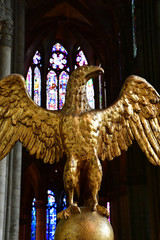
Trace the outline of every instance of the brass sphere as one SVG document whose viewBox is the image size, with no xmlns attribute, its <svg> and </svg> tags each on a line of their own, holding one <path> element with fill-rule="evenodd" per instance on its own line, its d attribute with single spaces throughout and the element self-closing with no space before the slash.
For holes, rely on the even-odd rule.
<svg viewBox="0 0 160 240">
<path fill-rule="evenodd" d="M 81 213 L 72 213 L 72 214 L 69 218 L 65 220 L 65 219 L 60 220 L 57 226 L 55 234 L 55 240 L 114 240 L 114 236 L 112 227 L 107 218 L 99 214 L 100 213 L 90 211 L 89 209 L 85 207 L 81 207 Z"/>
</svg>

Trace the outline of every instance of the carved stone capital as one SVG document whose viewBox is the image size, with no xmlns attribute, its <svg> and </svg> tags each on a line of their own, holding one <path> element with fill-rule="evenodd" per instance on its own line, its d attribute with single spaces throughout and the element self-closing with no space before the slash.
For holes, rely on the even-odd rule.
<svg viewBox="0 0 160 240">
<path fill-rule="evenodd" d="M 0 45 L 9 46 L 10 48 L 12 44 L 13 30 L 13 22 L 11 20 L 7 20 L 5 21 L 1 21 L 0 24 Z"/>
<path fill-rule="evenodd" d="M 8 20 L 6 19 L 11 20 L 13 19 L 13 11 L 10 6 L 11 5 L 7 4 L 6 0 L 4 4 L 4 1 L 2 0 L 0 0 L 0 22 L 3 21 Z"/>
<path fill-rule="evenodd" d="M 6 9 L 4 4 L 0 2 L 0 21 L 4 20 L 6 15 L 5 11 Z"/>
</svg>

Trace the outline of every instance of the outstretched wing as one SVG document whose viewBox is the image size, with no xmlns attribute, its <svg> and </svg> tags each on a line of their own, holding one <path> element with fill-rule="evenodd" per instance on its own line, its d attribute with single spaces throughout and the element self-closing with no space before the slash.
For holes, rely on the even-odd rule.
<svg viewBox="0 0 160 240">
<path fill-rule="evenodd" d="M 4 78 L 0 82 L 0 159 L 3 159 L 9 152 L 16 142 L 17 140 L 21 141 L 24 147 L 28 150 L 31 155 L 36 154 L 36 158 L 44 159 L 44 162 L 48 162 L 52 163 L 59 160 L 63 153 L 63 151 L 59 129 L 59 125 L 60 119 L 61 114 L 57 111 L 49 111 L 42 108 L 36 105 L 29 96 L 26 86 L 24 78 L 20 75 L 16 74 L 12 74 Z"/>
<path fill-rule="evenodd" d="M 101 121 L 100 128 L 100 133 L 98 153 L 100 158 L 103 160 L 106 159 L 111 160 L 115 157 L 121 156 L 121 150 L 125 150 L 131 145 L 133 140 L 136 139 L 140 147 L 146 155 L 150 162 L 155 165 L 160 165 L 160 105 L 159 103 L 160 97 L 154 88 L 145 80 L 137 76 L 129 76 L 126 80 L 123 88 L 120 95 L 119 99 L 110 107 L 106 109 L 99 112 Z"/>
</svg>

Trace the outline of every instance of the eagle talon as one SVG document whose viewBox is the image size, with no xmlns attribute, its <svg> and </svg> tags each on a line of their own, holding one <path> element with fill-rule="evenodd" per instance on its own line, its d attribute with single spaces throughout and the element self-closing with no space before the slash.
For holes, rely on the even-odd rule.
<svg viewBox="0 0 160 240">
<path fill-rule="evenodd" d="M 100 205 L 96 205 L 96 209 L 98 213 L 102 215 L 107 217 L 108 218 L 109 218 L 109 214 L 108 210 L 104 207 Z"/>
<path fill-rule="evenodd" d="M 97 211 L 97 204 L 95 203 L 89 203 L 88 206 L 91 211 Z"/>
<path fill-rule="evenodd" d="M 71 213 L 79 213 L 80 215 L 81 211 L 79 207 L 78 207 L 76 203 L 70 205 L 71 211 Z"/>
<path fill-rule="evenodd" d="M 71 204 L 68 208 L 64 210 L 57 214 L 57 219 L 59 220 L 64 219 L 68 219 L 71 215 L 72 213 L 76 213 L 80 214 L 81 212 L 80 208 L 76 205 L 78 204 Z"/>
</svg>

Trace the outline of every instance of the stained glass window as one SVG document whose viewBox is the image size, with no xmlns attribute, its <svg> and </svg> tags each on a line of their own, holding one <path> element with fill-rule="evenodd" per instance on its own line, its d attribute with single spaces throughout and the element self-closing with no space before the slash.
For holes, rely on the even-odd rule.
<svg viewBox="0 0 160 240">
<path fill-rule="evenodd" d="M 41 75 L 40 70 L 37 66 L 34 70 L 34 102 L 38 105 L 40 106 L 41 104 Z"/>
<path fill-rule="evenodd" d="M 46 95 L 47 99 L 47 109 L 54 110 L 58 109 L 57 108 L 57 77 L 56 73 L 52 70 L 48 72 L 47 79 L 47 91 Z"/>
<path fill-rule="evenodd" d="M 41 72 L 40 68 L 42 67 L 41 61 L 41 57 L 39 51 L 35 51 L 37 52 L 34 54 L 32 63 L 28 70 L 27 74 L 26 81 L 27 88 L 31 97 L 33 96 L 33 98 L 36 104 L 41 105 Z"/>
<path fill-rule="evenodd" d="M 62 196 L 62 210 L 63 210 L 67 208 L 66 196 L 65 192 Z"/>
<path fill-rule="evenodd" d="M 36 238 L 36 212 L 35 203 L 36 199 L 34 197 L 32 204 L 31 219 L 31 240 L 35 240 Z"/>
<path fill-rule="evenodd" d="M 61 73 L 59 77 L 59 108 L 60 110 L 63 106 L 65 101 L 65 97 L 67 84 L 69 77 L 68 73 L 64 71 L 62 72 Z"/>
<path fill-rule="evenodd" d="M 90 79 L 87 83 L 87 89 L 86 94 L 87 92 L 87 97 L 89 104 L 91 108 L 95 108 L 94 92 L 93 81 L 93 79 Z"/>
<path fill-rule="evenodd" d="M 57 205 L 53 191 L 49 190 L 48 191 L 48 201 L 46 213 L 46 239 L 49 240 L 54 240 L 54 238 L 56 227 L 56 223 Z"/>
<path fill-rule="evenodd" d="M 91 79 L 87 82 L 86 91 L 88 102 L 91 107 L 91 108 L 95 108 L 94 90 L 93 79 Z M 75 68 L 86 65 L 88 65 L 88 63 L 83 51 L 82 51 L 80 47 L 78 47 L 76 57 L 76 63 Z"/>
<path fill-rule="evenodd" d="M 83 51 L 79 48 L 81 47 L 78 47 L 77 51 L 76 62 L 77 66 L 81 66 L 88 65 L 88 63 Z"/>
<path fill-rule="evenodd" d="M 32 97 L 32 70 L 30 66 L 29 68 L 26 79 L 26 83 L 28 91 L 31 97 Z"/>
<path fill-rule="evenodd" d="M 135 0 L 131 0 L 132 14 L 132 27 L 133 41 L 133 52 L 135 58 L 137 55 L 137 49 L 136 34 L 136 22 L 135 7 Z"/>
<path fill-rule="evenodd" d="M 68 62 L 67 60 L 68 54 L 64 47 L 59 43 L 56 43 L 52 48 L 52 52 L 51 56 L 49 60 L 49 65 L 47 79 L 46 88 L 46 92 L 47 100 L 46 105 L 47 109 L 54 110 L 60 109 L 63 107 L 65 100 L 65 96 L 67 83 L 69 78 L 69 74 L 70 70 L 68 66 Z"/>
</svg>

